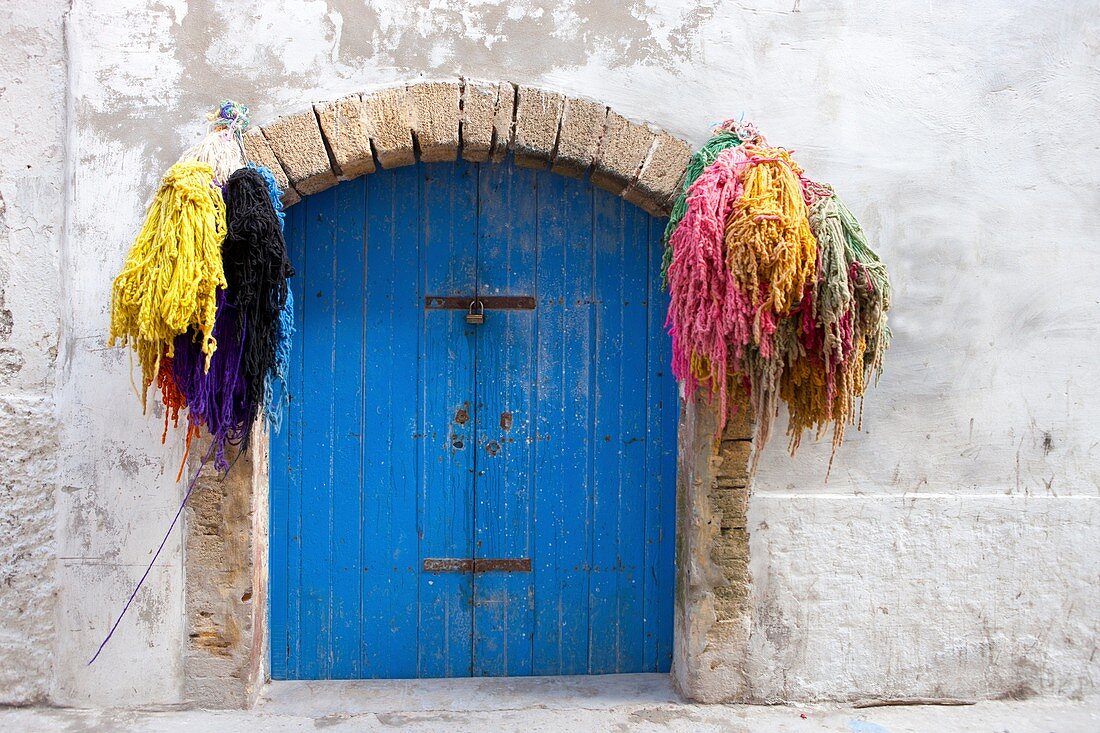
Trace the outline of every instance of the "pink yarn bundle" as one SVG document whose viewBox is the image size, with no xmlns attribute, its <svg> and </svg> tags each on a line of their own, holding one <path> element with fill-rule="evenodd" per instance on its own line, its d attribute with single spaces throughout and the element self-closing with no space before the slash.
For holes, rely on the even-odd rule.
<svg viewBox="0 0 1100 733">
<path fill-rule="evenodd" d="M 671 236 L 670 245 L 675 255 L 668 269 L 668 278 L 671 297 L 666 324 L 672 335 L 673 372 L 684 384 L 687 394 L 692 395 L 700 385 L 716 391 L 723 420 L 728 408 L 727 356 L 731 350 L 740 358 L 744 348 L 752 339 L 753 308 L 746 295 L 737 287 L 727 263 L 724 239 L 726 222 L 735 201 L 741 193 L 740 172 L 749 161 L 742 146 L 725 150 L 705 169 L 687 191 L 687 212 Z"/>
</svg>

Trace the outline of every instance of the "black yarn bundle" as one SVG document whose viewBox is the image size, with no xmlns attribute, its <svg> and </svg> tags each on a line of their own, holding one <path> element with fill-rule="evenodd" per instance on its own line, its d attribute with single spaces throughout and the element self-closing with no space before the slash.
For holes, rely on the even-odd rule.
<svg viewBox="0 0 1100 733">
<path fill-rule="evenodd" d="M 235 171 L 226 182 L 223 193 L 226 206 L 227 230 L 222 249 L 224 270 L 227 282 L 227 301 L 237 309 L 244 331 L 240 372 L 246 391 L 247 414 L 243 416 L 248 432 L 264 402 L 265 380 L 274 367 L 279 336 L 280 313 L 287 301 L 288 290 L 287 279 L 294 274 L 287 252 L 282 229 L 265 180 L 254 168 L 246 167 Z M 241 443 L 247 446 L 247 431 Z"/>
</svg>

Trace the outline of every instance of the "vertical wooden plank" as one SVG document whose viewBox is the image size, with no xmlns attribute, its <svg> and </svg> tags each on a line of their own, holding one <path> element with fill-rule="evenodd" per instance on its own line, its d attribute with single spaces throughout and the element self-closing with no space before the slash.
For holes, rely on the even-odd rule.
<svg viewBox="0 0 1100 733">
<path fill-rule="evenodd" d="M 334 348 L 336 320 L 335 286 L 336 258 L 336 188 L 306 199 L 306 236 L 311 264 L 309 271 L 309 292 L 302 293 L 304 317 L 307 327 L 303 329 L 302 501 L 301 554 L 300 649 L 297 672 L 301 677 L 324 680 L 331 675 L 333 664 L 331 545 L 335 540 L 333 532 L 334 509 L 332 489 L 334 482 L 332 443 L 334 427 L 333 393 L 336 356 Z"/>
<path fill-rule="evenodd" d="M 270 441 L 269 605 L 271 679 L 288 679 L 292 677 L 290 641 L 296 639 L 297 601 L 300 588 L 297 570 L 299 566 L 301 474 L 300 465 L 302 355 L 301 298 L 295 302 L 295 322 L 300 326 L 294 333 L 287 385 L 290 400 L 280 433 L 271 432 Z M 298 273 L 290 286 L 299 294 L 306 266 L 304 214 L 305 205 L 289 210 L 286 225 L 286 238 L 289 256 Z"/>
<path fill-rule="evenodd" d="M 534 540 L 533 563 L 536 600 L 533 675 L 585 674 L 588 669 L 588 567 L 590 540 L 589 510 L 590 500 L 589 384 L 591 372 L 591 248 L 592 194 L 589 182 L 550 175 L 539 180 L 537 302 L 536 428 L 533 437 L 534 485 L 533 514 Z"/>
<path fill-rule="evenodd" d="M 593 444 L 593 563 L 591 581 L 591 669 L 591 673 L 616 673 L 639 668 L 643 637 L 642 581 L 644 572 L 644 544 L 645 426 L 646 314 L 644 306 L 646 259 L 646 223 L 643 212 L 602 191 L 595 192 L 594 252 L 596 339 L 595 347 L 596 397 Z"/>
<path fill-rule="evenodd" d="M 523 310 L 490 310 L 477 330 L 476 421 L 475 556 L 483 558 L 529 558 L 531 554 L 531 437 L 535 404 L 533 389 L 536 313 Z M 478 230 L 478 295 L 534 295 L 536 264 L 536 223 L 538 172 L 509 165 L 481 166 Z M 530 573 L 484 573 L 474 575 L 474 676 L 531 675 L 534 590 Z"/>
<path fill-rule="evenodd" d="M 420 286 L 419 208 L 417 198 L 419 170 L 407 167 L 356 179 L 366 181 L 366 276 L 362 296 L 365 352 L 361 411 L 364 509 L 360 518 L 362 543 L 358 553 L 362 575 L 362 676 L 366 678 L 409 678 L 417 675 L 419 564 L 418 516 L 418 452 L 421 441 L 418 420 L 419 390 L 419 339 L 423 302 Z"/>
<path fill-rule="evenodd" d="M 333 331 L 330 349 L 334 355 L 332 374 L 332 429 L 328 449 L 331 456 L 331 480 L 329 486 L 332 508 L 328 564 L 330 576 L 331 666 L 328 677 L 336 679 L 355 679 L 361 675 L 360 645 L 361 583 L 360 557 L 363 478 L 361 458 L 364 429 L 362 418 L 364 341 L 363 330 L 365 177 L 335 187 L 335 247 L 332 272 Z"/>
<path fill-rule="evenodd" d="M 421 535 L 420 560 L 432 557 L 472 558 L 473 512 L 473 474 L 475 466 L 474 425 L 475 326 L 468 326 L 461 311 L 425 310 L 423 317 L 422 356 L 422 439 Z M 467 295 L 476 291 L 476 167 L 461 161 L 455 164 L 422 166 L 417 169 L 421 180 L 421 262 L 425 295 Z M 465 573 L 421 573 L 419 677 L 468 676 L 471 672 L 471 631 L 472 576 Z"/>
<path fill-rule="evenodd" d="M 647 248 L 648 254 L 647 298 L 648 328 L 647 370 L 648 378 L 646 402 L 648 407 L 645 499 L 646 513 L 645 634 L 642 671 L 667 672 L 671 669 L 675 588 L 674 553 L 677 431 L 679 412 L 678 386 L 671 373 L 671 340 L 665 328 L 669 295 L 660 288 L 661 238 L 666 220 L 649 218 Z"/>
</svg>

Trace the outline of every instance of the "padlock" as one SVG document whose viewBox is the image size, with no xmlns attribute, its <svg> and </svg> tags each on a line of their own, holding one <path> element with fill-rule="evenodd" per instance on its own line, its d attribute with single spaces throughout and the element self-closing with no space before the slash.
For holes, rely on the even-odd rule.
<svg viewBox="0 0 1100 733">
<path fill-rule="evenodd" d="M 473 325 L 481 325 L 485 323 L 484 305 L 479 299 L 471 302 L 468 312 L 466 315 L 466 323 Z"/>
</svg>

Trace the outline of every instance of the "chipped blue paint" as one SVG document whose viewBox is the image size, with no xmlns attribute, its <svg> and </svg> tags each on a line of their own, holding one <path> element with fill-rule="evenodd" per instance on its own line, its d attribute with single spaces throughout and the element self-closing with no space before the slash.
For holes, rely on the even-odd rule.
<svg viewBox="0 0 1100 733">
<path fill-rule="evenodd" d="M 483 166 L 461 162 L 381 171 L 308 198 L 288 212 L 288 241 L 298 273 L 297 329 L 286 430 L 271 436 L 271 661 L 273 679 L 483 676 L 668 671 L 672 653 L 674 472 L 678 402 L 663 325 L 666 300 L 657 288 L 662 222 L 588 183 L 504 164 Z M 533 295 L 535 310 L 489 311 L 484 325 L 468 325 L 461 311 L 424 308 L 425 296 Z M 531 572 L 431 572 L 421 569 L 425 558 L 530 558 Z"/>
</svg>

